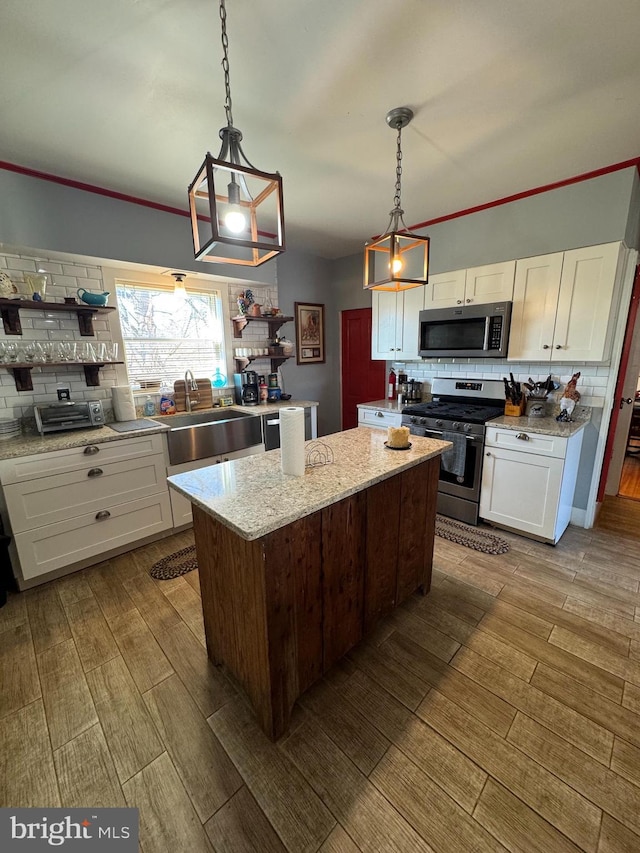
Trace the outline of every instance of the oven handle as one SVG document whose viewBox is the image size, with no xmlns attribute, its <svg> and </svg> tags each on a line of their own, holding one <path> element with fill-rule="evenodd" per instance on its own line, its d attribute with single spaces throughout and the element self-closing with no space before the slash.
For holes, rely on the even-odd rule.
<svg viewBox="0 0 640 853">
<path fill-rule="evenodd" d="M 468 435 L 464 435 L 465 439 L 469 441 L 483 441 L 481 436 Z M 444 432 L 424 428 L 424 433 L 429 433 L 435 435 L 442 436 Z"/>
</svg>

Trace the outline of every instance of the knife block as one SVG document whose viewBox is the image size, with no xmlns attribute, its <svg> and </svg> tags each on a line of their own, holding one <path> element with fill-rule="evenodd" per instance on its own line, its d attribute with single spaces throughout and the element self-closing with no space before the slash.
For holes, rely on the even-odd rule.
<svg viewBox="0 0 640 853">
<path fill-rule="evenodd" d="M 514 404 L 509 401 L 505 401 L 504 414 L 505 416 L 509 416 L 518 417 L 523 415 L 525 410 L 526 405 L 526 401 L 524 395 L 519 404 Z"/>
</svg>

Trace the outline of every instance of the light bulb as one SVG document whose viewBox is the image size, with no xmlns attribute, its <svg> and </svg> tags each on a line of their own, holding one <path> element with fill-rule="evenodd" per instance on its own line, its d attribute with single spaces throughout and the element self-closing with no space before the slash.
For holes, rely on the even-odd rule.
<svg viewBox="0 0 640 853">
<path fill-rule="evenodd" d="M 396 256 L 391 263 L 390 266 L 392 273 L 395 274 L 399 273 L 403 268 L 404 265 L 402 259 Z"/>
<path fill-rule="evenodd" d="M 172 274 L 175 280 L 174 291 L 174 295 L 180 299 L 186 299 L 186 291 L 184 283 L 184 276 L 180 274 Z"/>
<path fill-rule="evenodd" d="M 246 226 L 246 218 L 242 211 L 237 206 L 231 206 L 224 217 L 224 223 L 228 230 L 234 233 L 239 233 L 245 230 Z"/>
<path fill-rule="evenodd" d="M 228 199 L 228 207 L 223 219 L 225 225 L 229 231 L 236 234 L 242 232 L 246 227 L 246 218 L 240 206 L 240 187 L 233 176 L 227 187 Z"/>
</svg>

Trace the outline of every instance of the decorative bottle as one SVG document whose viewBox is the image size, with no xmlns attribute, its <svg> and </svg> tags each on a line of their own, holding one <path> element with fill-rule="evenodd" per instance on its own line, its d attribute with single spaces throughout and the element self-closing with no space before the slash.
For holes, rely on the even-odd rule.
<svg viewBox="0 0 640 853">
<path fill-rule="evenodd" d="M 395 371 L 392 367 L 389 374 L 388 383 L 388 390 L 387 399 L 392 400 L 396 399 L 396 375 Z"/>
</svg>

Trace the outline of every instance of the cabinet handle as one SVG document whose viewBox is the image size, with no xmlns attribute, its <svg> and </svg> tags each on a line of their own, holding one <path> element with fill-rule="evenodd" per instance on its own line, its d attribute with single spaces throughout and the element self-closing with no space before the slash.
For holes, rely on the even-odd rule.
<svg viewBox="0 0 640 853">
<path fill-rule="evenodd" d="M 489 452 L 487 452 L 486 455 L 487 457 L 491 457 L 492 454 Z"/>
<path fill-rule="evenodd" d="M 100 448 L 94 445 L 90 445 L 90 446 L 85 447 L 84 452 L 85 455 L 94 455 L 100 452 Z"/>
<path fill-rule="evenodd" d="M 562 346 L 561 345 L 557 345 L 556 344 L 555 349 L 558 350 L 562 349 Z"/>
<path fill-rule="evenodd" d="M 541 347 L 546 350 L 550 348 L 550 346 L 546 344 Z"/>
<path fill-rule="evenodd" d="M 462 304 L 462 300 L 457 300 L 456 303 L 457 304 L 459 305 Z"/>
<path fill-rule="evenodd" d="M 529 441 L 530 439 L 529 435 L 528 435 L 524 433 L 520 433 L 516 435 L 516 438 L 525 441 Z"/>
<path fill-rule="evenodd" d="M 103 473 L 103 469 L 99 468 L 93 468 L 88 471 L 87 476 L 90 478 L 98 477 L 102 475 Z"/>
<path fill-rule="evenodd" d="M 384 414 L 382 412 L 378 411 L 377 413 L 376 411 L 376 416 L 379 417 L 384 417 Z"/>
<path fill-rule="evenodd" d="M 473 301 L 470 299 L 466 299 L 466 303 L 469 304 Z"/>
<path fill-rule="evenodd" d="M 110 517 L 110 512 L 106 510 L 103 510 L 98 512 L 95 517 L 96 520 L 104 520 Z"/>
</svg>

